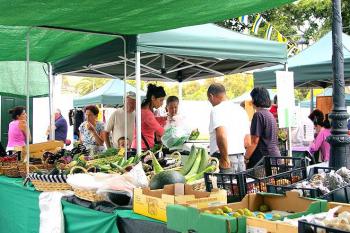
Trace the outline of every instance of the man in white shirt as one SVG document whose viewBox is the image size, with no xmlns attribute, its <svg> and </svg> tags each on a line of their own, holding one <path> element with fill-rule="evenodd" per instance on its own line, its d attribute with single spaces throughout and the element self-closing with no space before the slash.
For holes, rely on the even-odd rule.
<svg viewBox="0 0 350 233">
<path fill-rule="evenodd" d="M 105 130 L 105 138 L 104 138 L 107 148 L 110 148 L 112 145 L 110 141 L 110 133 L 112 133 L 112 140 L 113 146 L 117 148 L 118 146 L 118 140 L 126 135 L 124 135 L 125 123 L 125 114 L 124 116 L 125 107 L 122 108 L 117 108 L 113 114 L 111 116 L 108 121 L 108 123 Z M 135 93 L 131 91 L 127 93 L 127 104 L 126 108 L 127 114 L 127 140 L 132 140 L 133 136 L 133 132 L 135 123 L 135 115 L 136 99 L 136 95 Z"/>
<path fill-rule="evenodd" d="M 250 131 L 249 119 L 245 110 L 240 106 L 232 102 L 227 100 L 225 87 L 221 84 L 215 83 L 210 85 L 207 92 L 208 100 L 212 104 L 213 108 L 211 112 L 209 129 L 210 137 L 210 153 L 211 155 L 219 158 L 221 172 L 228 173 L 234 173 L 244 171 L 245 169 L 244 157 L 245 149 L 250 143 L 249 131 Z"/>
</svg>

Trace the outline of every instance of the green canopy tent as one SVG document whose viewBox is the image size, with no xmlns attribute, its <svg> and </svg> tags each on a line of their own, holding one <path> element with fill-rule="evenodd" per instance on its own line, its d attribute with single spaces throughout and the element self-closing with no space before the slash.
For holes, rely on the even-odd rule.
<svg viewBox="0 0 350 233">
<path fill-rule="evenodd" d="M 72 31 L 84 32 L 81 36 L 93 37 L 105 35 L 119 37 L 124 40 L 119 34 L 134 34 L 164 30 L 184 26 L 206 23 L 263 11 L 286 3 L 293 2 L 293 0 L 272 0 L 267 2 L 262 0 L 210 1 L 205 2 L 198 0 L 192 1 L 190 5 L 185 0 L 153 1 L 150 5 L 149 1 L 95 1 L 90 0 L 81 2 L 60 0 L 46 1 L 42 0 L 34 1 L 16 0 L 9 2 L 4 0 L 0 0 L 0 9 L 2 15 L 0 19 L 0 25 L 9 26 L 25 26 L 30 27 L 31 33 L 25 33 L 26 39 L 26 56 L 22 53 L 16 53 L 18 56 L 8 56 L 16 51 L 16 32 L 4 41 L 0 39 L 7 44 L 6 49 L 0 52 L 0 60 L 27 60 L 27 70 L 29 70 L 29 60 L 37 61 L 34 55 L 37 50 L 41 52 L 38 57 L 50 62 L 49 74 L 51 74 L 51 64 L 56 59 L 65 58 L 61 53 L 68 56 L 78 52 L 82 45 L 86 43 L 92 47 L 93 42 L 89 43 L 81 38 L 75 40 L 71 38 L 61 41 L 64 36 Z M 44 28 L 54 30 L 45 30 L 45 33 L 52 34 L 63 32 L 62 36 L 55 37 L 45 36 L 40 40 L 35 40 L 33 34 L 39 27 L 39 31 Z M 140 58 L 138 50 L 136 56 L 136 88 L 140 90 Z M 27 72 L 27 105 L 29 105 L 29 72 Z M 77 45 L 65 50 L 66 45 L 74 43 Z M 137 106 L 140 106 L 140 96 L 137 92 Z M 137 130 L 139 132 L 140 118 L 138 113 Z M 60 45 L 59 49 L 53 49 L 52 45 Z M 125 56 L 127 45 L 123 43 Z M 141 142 L 139 133 L 136 141 Z M 49 46 L 42 46 L 49 41 Z M 51 54 L 62 55 L 56 57 Z M 136 110 L 140 113 L 140 109 Z"/>
<path fill-rule="evenodd" d="M 294 72 L 294 84 L 296 88 L 309 87 L 319 87 L 324 88 L 330 86 L 332 83 L 332 76 L 333 72 L 332 67 L 332 33 L 330 32 L 311 46 L 300 53 L 288 59 L 287 63 L 288 65 L 288 70 Z M 254 82 L 255 86 L 263 86 L 269 88 L 275 87 L 276 85 L 275 71 L 284 70 L 283 65 L 278 65 L 272 67 L 266 68 L 260 71 L 254 72 Z M 350 84 L 350 36 L 343 33 L 342 37 L 343 43 L 344 65 L 344 77 L 347 84 Z"/>
<path fill-rule="evenodd" d="M 77 98 L 76 97 L 73 101 L 73 106 L 76 107 L 82 107 L 91 104 L 114 105 L 119 105 L 123 104 L 124 90 L 124 83 L 122 80 L 116 79 L 110 81 L 103 86 L 96 90 L 84 96 Z M 132 91 L 136 93 L 136 88 L 130 85 L 128 83 L 126 89 L 128 91 Z M 141 96 L 145 96 L 146 94 L 145 92 L 141 91 Z"/>
<path fill-rule="evenodd" d="M 143 79 L 153 80 L 164 79 L 172 81 L 188 81 L 203 78 L 236 73 L 272 65 L 277 63 L 285 63 L 287 58 L 287 51 L 286 44 L 265 40 L 250 36 L 241 34 L 212 24 L 193 26 L 153 33 L 140 34 L 128 44 L 128 51 L 127 58 L 129 78 L 135 78 L 135 54 L 136 50 L 141 51 L 141 69 Z M 54 73 L 61 73 L 67 72 L 85 76 L 88 75 L 92 76 L 107 75 L 121 76 L 124 72 L 123 67 L 123 58 L 111 49 L 121 42 L 114 40 L 89 50 L 72 57 L 54 63 Z M 77 70 L 74 72 L 69 72 L 72 70 Z"/>
<path fill-rule="evenodd" d="M 28 1 L 24 0 L 0 0 L 0 13 L 1 11 L 0 25 L 17 26 L 45 26 L 61 28 L 117 34 L 137 34 L 164 30 L 219 21 L 243 15 L 256 13 L 288 3 L 293 2 L 293 0 L 237 0 L 233 1 L 221 0 L 204 1 L 200 0 L 191 0 L 190 5 L 188 0 L 155 0 L 151 1 L 145 0 L 112 1 L 102 0 L 98 1 L 94 0 L 76 1 L 78 0 L 53 0 L 49 1 L 45 0 Z"/>
</svg>

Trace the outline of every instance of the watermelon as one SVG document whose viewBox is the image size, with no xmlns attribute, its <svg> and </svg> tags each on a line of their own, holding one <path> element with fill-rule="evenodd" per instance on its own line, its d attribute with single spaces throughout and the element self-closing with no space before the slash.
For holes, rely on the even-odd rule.
<svg viewBox="0 0 350 233">
<path fill-rule="evenodd" d="M 184 176 L 180 173 L 176 171 L 171 170 L 167 170 L 159 173 L 152 177 L 152 178 L 149 185 L 151 190 L 158 189 L 163 189 L 165 185 L 179 183 L 183 183 L 183 185 L 186 181 Z"/>
</svg>

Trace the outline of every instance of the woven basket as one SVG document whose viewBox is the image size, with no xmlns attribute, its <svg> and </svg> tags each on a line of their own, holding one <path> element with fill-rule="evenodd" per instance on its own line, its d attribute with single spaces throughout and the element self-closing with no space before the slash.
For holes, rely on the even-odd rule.
<svg viewBox="0 0 350 233">
<path fill-rule="evenodd" d="M 29 173 L 32 173 L 39 170 L 48 170 L 46 169 L 47 167 L 42 164 L 35 165 L 31 164 L 29 166 Z M 18 169 L 21 177 L 24 178 L 27 176 L 26 166 L 27 165 L 23 163 L 18 165 Z"/>
<path fill-rule="evenodd" d="M 72 187 L 74 192 L 74 195 L 79 198 L 87 201 L 94 202 L 103 201 L 104 199 L 102 196 L 97 194 L 96 191 L 97 190 L 88 190 L 80 189 Z M 80 169 L 81 170 L 86 174 L 88 174 L 87 169 L 84 168 L 79 166 L 78 166 L 71 168 L 70 174 L 74 174 L 74 172 L 76 169 Z"/>
<path fill-rule="evenodd" d="M 71 186 L 66 182 L 67 176 L 65 175 L 43 175 L 35 173 L 29 173 L 29 178 L 33 184 L 36 190 L 41 191 L 55 191 L 68 190 L 72 190 Z"/>
<path fill-rule="evenodd" d="M 74 194 L 75 196 L 79 198 L 87 201 L 94 202 L 102 201 L 105 199 L 102 196 L 97 194 L 96 191 L 91 190 L 87 190 L 77 189 L 73 188 Z"/>
<path fill-rule="evenodd" d="M 17 178 L 21 177 L 19 171 L 19 170 L 17 165 L 12 165 L 10 166 L 2 166 L 1 171 L 2 169 L 2 174 L 8 177 Z"/>
</svg>

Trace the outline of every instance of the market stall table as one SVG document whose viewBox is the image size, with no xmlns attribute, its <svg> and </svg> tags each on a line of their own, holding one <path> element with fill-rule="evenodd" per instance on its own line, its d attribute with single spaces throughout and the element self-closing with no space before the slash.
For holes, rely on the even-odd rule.
<svg viewBox="0 0 350 233">
<path fill-rule="evenodd" d="M 131 210 L 117 210 L 113 213 L 106 213 L 86 208 L 66 201 L 62 201 L 62 205 L 65 224 L 65 232 L 70 233 L 79 233 L 83 232 L 88 233 L 102 232 L 107 233 L 127 233 L 140 232 L 139 229 L 146 229 L 153 233 L 162 233 L 169 232 L 173 233 L 173 231 L 168 231 L 164 223 L 136 214 Z M 11 178 L 0 176 L 0 207 L 0 217 L 1 232 L 14 233 L 35 233 L 39 232 L 40 220 L 39 197 L 40 193 L 32 187 L 23 186 L 23 180 L 19 178 Z"/>
</svg>

